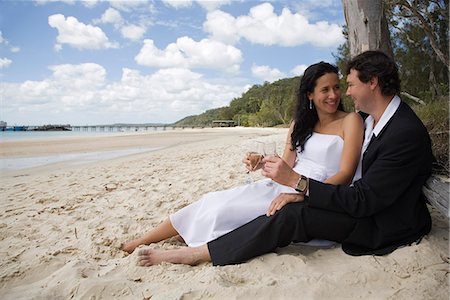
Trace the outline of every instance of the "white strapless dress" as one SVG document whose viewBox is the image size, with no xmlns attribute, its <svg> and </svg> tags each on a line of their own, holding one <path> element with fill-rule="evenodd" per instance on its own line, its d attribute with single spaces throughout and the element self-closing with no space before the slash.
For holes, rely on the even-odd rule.
<svg viewBox="0 0 450 300">
<path fill-rule="evenodd" d="M 183 208 L 170 216 L 171 223 L 184 240 L 188 246 L 193 247 L 203 245 L 233 230 L 266 213 L 272 200 L 281 193 L 297 193 L 295 189 L 275 183 L 267 185 L 270 179 L 264 179 L 252 183 L 221 191 L 208 193 L 204 195 L 197 201 Z M 297 152 L 297 160 L 293 170 L 315 180 L 322 181 L 334 175 L 338 170 L 344 143 L 340 136 L 314 133 L 307 141 L 303 152 Z"/>
</svg>

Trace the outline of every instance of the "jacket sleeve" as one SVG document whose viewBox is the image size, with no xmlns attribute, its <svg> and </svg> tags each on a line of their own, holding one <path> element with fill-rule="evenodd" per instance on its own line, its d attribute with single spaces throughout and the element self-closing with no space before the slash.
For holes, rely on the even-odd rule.
<svg viewBox="0 0 450 300">
<path fill-rule="evenodd" d="M 356 218 L 372 216 L 392 205 L 410 188 L 417 189 L 413 185 L 417 184 L 417 178 L 421 176 L 428 177 L 431 171 L 431 148 L 429 144 L 429 137 L 426 131 L 414 129 L 399 129 L 395 128 L 393 133 L 382 135 L 383 140 L 375 147 L 372 162 L 360 180 L 356 181 L 352 187 L 328 185 L 310 179 L 309 194 L 309 206 L 318 208 L 346 213 Z"/>
</svg>

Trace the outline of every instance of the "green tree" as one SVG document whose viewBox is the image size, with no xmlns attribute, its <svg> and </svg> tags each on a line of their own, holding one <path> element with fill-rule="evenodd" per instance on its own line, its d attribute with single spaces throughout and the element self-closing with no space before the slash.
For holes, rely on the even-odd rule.
<svg viewBox="0 0 450 300">
<path fill-rule="evenodd" d="M 432 100 L 441 99 L 448 94 L 448 73 L 449 69 L 448 56 L 448 36 L 449 4 L 448 0 L 430 0 L 426 1 L 408 0 L 387 0 L 385 9 L 388 13 L 389 19 L 389 23 L 393 37 L 395 57 L 401 69 L 401 74 L 402 84 L 406 89 L 404 95 L 408 96 L 410 94 L 420 98 L 426 102 Z"/>
</svg>

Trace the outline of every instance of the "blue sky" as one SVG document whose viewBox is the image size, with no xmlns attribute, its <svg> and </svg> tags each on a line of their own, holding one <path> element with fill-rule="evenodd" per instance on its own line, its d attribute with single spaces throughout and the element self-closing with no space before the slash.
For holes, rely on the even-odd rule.
<svg viewBox="0 0 450 300">
<path fill-rule="evenodd" d="M 151 1 L 76 1 L 72 0 L 58 1 L 41 0 L 15 1 L 0 1 L 0 96 L 1 106 L 0 119 L 11 125 L 32 125 L 55 124 L 88 125 L 119 123 L 172 123 L 186 116 L 201 113 L 209 109 L 228 105 L 232 99 L 239 97 L 253 85 L 302 74 L 307 65 L 323 60 L 334 63 L 333 54 L 343 42 L 342 26 L 345 22 L 340 0 L 212 1 L 155 0 Z"/>
</svg>

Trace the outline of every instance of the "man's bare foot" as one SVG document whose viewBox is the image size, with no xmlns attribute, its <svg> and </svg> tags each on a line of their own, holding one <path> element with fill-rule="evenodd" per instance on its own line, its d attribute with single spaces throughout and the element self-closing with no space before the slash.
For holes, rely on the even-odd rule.
<svg viewBox="0 0 450 300">
<path fill-rule="evenodd" d="M 126 252 L 130 254 L 135 250 L 135 248 L 141 245 L 137 240 L 132 240 L 122 244 L 120 248 L 121 250 Z"/>
<path fill-rule="evenodd" d="M 196 265 L 203 262 L 207 262 L 211 260 L 208 249 L 206 245 L 194 248 L 186 247 L 178 249 L 168 250 L 142 249 L 138 252 L 138 266 L 150 266 L 166 262 L 177 264 Z"/>
</svg>

